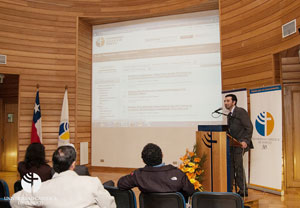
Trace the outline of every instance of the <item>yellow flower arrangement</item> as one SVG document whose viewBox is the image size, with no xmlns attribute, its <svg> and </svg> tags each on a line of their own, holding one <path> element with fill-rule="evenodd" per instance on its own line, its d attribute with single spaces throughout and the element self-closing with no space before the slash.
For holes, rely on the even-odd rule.
<svg viewBox="0 0 300 208">
<path fill-rule="evenodd" d="M 196 151 L 196 147 L 195 145 L 192 152 L 190 152 L 187 148 L 186 153 L 183 157 L 179 158 L 182 162 L 179 167 L 179 169 L 183 171 L 187 176 L 191 183 L 194 185 L 196 191 L 197 190 L 202 191 L 204 190 L 202 184 L 204 173 L 203 167 L 204 163 L 206 160 L 206 155 L 204 154 L 200 157 L 197 156 Z"/>
</svg>

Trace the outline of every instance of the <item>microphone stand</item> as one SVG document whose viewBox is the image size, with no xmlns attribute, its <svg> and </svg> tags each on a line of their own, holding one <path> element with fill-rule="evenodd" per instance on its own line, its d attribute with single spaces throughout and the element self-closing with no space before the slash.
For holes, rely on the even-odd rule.
<svg viewBox="0 0 300 208">
<path fill-rule="evenodd" d="M 220 115 L 223 115 L 228 117 L 229 115 L 223 113 L 218 111 L 214 111 L 213 114 L 216 113 Z"/>
<path fill-rule="evenodd" d="M 233 118 L 235 118 L 237 117 L 227 114 L 217 111 L 213 111 L 215 112 L 212 112 L 212 114 L 216 113 L 220 115 L 222 115 Z"/>
</svg>

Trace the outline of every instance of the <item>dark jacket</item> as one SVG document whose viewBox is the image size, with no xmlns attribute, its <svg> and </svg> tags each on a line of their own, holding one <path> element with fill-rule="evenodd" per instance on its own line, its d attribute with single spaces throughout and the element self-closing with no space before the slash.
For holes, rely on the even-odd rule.
<svg viewBox="0 0 300 208">
<path fill-rule="evenodd" d="M 121 189 L 130 189 L 134 187 L 138 187 L 140 191 L 145 193 L 158 192 L 162 193 L 165 192 L 181 192 L 185 197 L 190 196 L 195 192 L 194 186 L 190 182 L 186 175 L 182 171 L 175 167 L 171 165 L 165 165 L 167 166 L 157 167 L 146 166 L 143 168 L 138 169 L 128 175 L 121 177 L 118 182 L 118 187 Z"/>
<path fill-rule="evenodd" d="M 235 138 L 240 142 L 246 142 L 247 146 L 246 151 L 250 150 L 249 149 L 249 148 L 253 148 L 253 145 L 251 140 L 253 131 L 253 126 L 248 114 L 246 110 L 242 108 L 236 106 L 234 109 L 232 116 L 228 116 L 228 130 L 231 136 Z M 237 151 L 242 151 L 242 149 L 237 147 Z"/>
<path fill-rule="evenodd" d="M 25 162 L 19 162 L 18 167 L 18 171 L 20 175 L 21 179 L 26 174 L 30 172 L 36 173 L 40 177 L 42 182 L 48 180 L 52 178 L 52 169 L 48 164 L 44 164 L 39 167 L 34 167 L 34 166 L 28 169 L 27 170 Z"/>
</svg>

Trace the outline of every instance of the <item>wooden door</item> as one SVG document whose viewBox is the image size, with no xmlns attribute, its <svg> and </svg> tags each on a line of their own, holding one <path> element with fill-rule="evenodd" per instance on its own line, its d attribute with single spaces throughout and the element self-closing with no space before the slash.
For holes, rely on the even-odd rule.
<svg viewBox="0 0 300 208">
<path fill-rule="evenodd" d="M 285 129 L 284 127 L 286 154 L 286 184 L 287 188 L 300 188 L 300 84 L 293 84 L 289 85 L 284 85 L 284 117 Z"/>
<path fill-rule="evenodd" d="M 18 137 L 18 104 L 4 104 L 4 122 L 3 120 L 4 125 L 3 132 L 4 132 L 3 153 L 3 170 L 6 171 L 16 171 L 17 169 L 17 159 Z"/>
</svg>

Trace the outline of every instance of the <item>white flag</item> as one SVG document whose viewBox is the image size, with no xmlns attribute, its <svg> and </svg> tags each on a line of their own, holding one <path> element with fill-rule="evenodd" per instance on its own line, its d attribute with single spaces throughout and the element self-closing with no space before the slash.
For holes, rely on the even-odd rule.
<svg viewBox="0 0 300 208">
<path fill-rule="evenodd" d="M 59 130 L 58 146 L 63 146 L 61 145 L 69 144 L 70 142 L 69 124 L 69 120 L 68 103 L 68 97 L 67 90 L 66 88 L 65 93 L 62 108 L 60 123 Z"/>
</svg>

